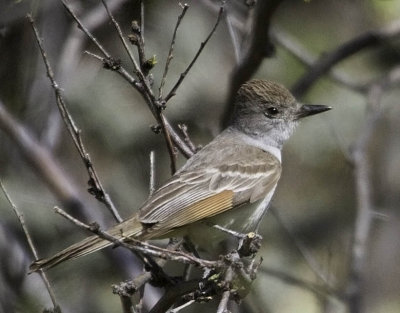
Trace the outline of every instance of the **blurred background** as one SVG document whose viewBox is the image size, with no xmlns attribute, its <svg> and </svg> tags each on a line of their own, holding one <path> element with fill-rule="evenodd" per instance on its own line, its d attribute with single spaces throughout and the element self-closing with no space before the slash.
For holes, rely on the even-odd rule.
<svg viewBox="0 0 400 313">
<path fill-rule="evenodd" d="M 105 70 L 97 60 L 82 52 L 86 50 L 97 53 L 96 49 L 81 33 L 58 1 L 13 1 L 1 0 L 0 6 L 0 99 L 11 114 L 50 151 L 87 202 L 87 216 L 105 226 L 114 224 L 113 219 L 106 209 L 87 193 L 87 173 L 58 114 L 53 93 L 30 26 L 25 16 L 30 11 L 35 17 L 49 58 L 73 116 L 82 131 L 82 137 L 103 183 L 124 218 L 128 216 L 148 197 L 149 167 L 149 152 L 155 150 L 157 184 L 161 184 L 169 175 L 169 158 L 162 135 L 154 134 L 150 128 L 156 122 L 138 93 L 115 73 Z M 236 312 L 347 312 L 348 308 L 342 298 L 348 287 L 352 239 L 359 197 L 355 183 L 355 168 L 348 157 L 366 126 L 367 100 L 364 94 L 339 84 L 325 74 L 298 100 L 308 103 L 330 105 L 334 110 L 303 121 L 283 150 L 283 173 L 269 213 L 262 223 L 263 244 L 259 254 L 264 260 L 251 292 Z M 361 286 L 363 297 L 362 312 L 400 312 L 400 135 L 400 89 L 392 87 L 384 93 L 379 116 L 368 147 L 374 216 L 368 239 L 365 274 Z M 400 2 L 395 0 L 333 0 L 317 1 L 286 0 L 276 10 L 271 22 L 276 52 L 273 57 L 265 59 L 253 77 L 278 81 L 290 89 L 308 68 L 278 42 L 280 37 L 301 45 L 311 55 L 316 57 L 365 32 L 382 29 L 400 18 Z M 170 122 L 187 124 L 191 138 L 196 145 L 204 145 L 220 132 L 224 113 L 229 106 L 226 102 L 232 72 L 236 65 L 232 41 L 227 24 L 223 21 L 173 99 L 169 102 L 165 113 Z M 0 177 L 14 201 L 22 212 L 41 256 L 48 256 L 87 235 L 52 211 L 53 207 L 60 204 L 49 188 L 25 160 L 15 143 L 0 127 Z M 112 294 L 110 285 L 131 278 L 142 270 L 129 253 L 116 249 L 68 262 L 50 270 L 48 274 L 63 312 L 117 312 L 121 310 L 119 298 Z M 37 312 L 52 305 L 37 273 L 27 276 L 27 268 L 32 259 L 18 222 L 2 192 L 0 198 L 0 309 L 4 312 Z M 216 20 L 218 4 L 212 1 L 188 1 L 190 7 L 178 31 L 175 49 L 165 89 L 169 90 L 192 59 Z M 159 85 L 176 21 L 181 9 L 176 0 L 149 1 L 145 2 L 145 40 L 147 57 L 155 56 L 157 63 L 153 70 L 155 91 Z M 400 36 L 396 36 L 347 59 L 334 67 L 356 85 L 378 80 L 400 63 Z M 115 31 L 98 1 L 71 1 L 74 9 L 107 49 L 129 67 L 129 62 Z M 129 34 L 131 21 L 139 16 L 139 1 L 114 0 L 109 3 L 124 32 Z M 227 11 L 234 21 L 242 21 L 248 9 L 241 1 L 227 1 Z M 216 302 L 192 305 L 182 312 L 215 311 Z M 150 307 L 162 290 L 153 288 L 144 302 Z M 110 254 L 120 255 L 116 264 Z M 186 160 L 180 156 L 179 165 Z M 177 271 L 172 263 L 170 270 Z"/>
</svg>

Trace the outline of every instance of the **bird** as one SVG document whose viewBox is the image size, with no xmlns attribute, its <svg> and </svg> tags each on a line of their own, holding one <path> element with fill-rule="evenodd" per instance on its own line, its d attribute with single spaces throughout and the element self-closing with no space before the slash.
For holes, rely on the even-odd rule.
<svg viewBox="0 0 400 313">
<path fill-rule="evenodd" d="M 269 80 L 253 79 L 241 85 L 234 98 L 232 118 L 227 128 L 188 160 L 182 167 L 152 194 L 132 216 L 105 231 L 110 235 L 123 241 L 131 238 L 142 241 L 179 236 L 188 238 L 198 247 L 210 247 L 219 240 L 221 231 L 212 227 L 213 225 L 241 233 L 256 231 L 268 207 L 282 172 L 281 151 L 284 143 L 291 135 L 302 118 L 330 110 L 330 106 L 302 104 L 281 84 Z M 30 265 L 30 272 L 51 268 L 59 263 L 86 255 L 114 244 L 98 236 L 93 235 L 59 252 L 52 257 L 36 260 Z"/>
</svg>

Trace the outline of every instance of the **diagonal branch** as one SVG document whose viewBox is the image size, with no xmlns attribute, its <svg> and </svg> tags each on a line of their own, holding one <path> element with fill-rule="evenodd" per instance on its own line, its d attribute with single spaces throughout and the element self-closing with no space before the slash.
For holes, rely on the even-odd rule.
<svg viewBox="0 0 400 313">
<path fill-rule="evenodd" d="M 23 156 L 40 175 L 45 182 L 63 204 L 65 206 L 72 211 L 77 212 L 81 212 L 83 205 L 83 201 L 71 178 L 64 172 L 62 168 L 54 159 L 50 152 L 40 144 L 36 138 L 34 138 L 26 128 L 12 117 L 5 107 L 0 99 L 0 127 L 16 144 L 19 148 Z"/>
<path fill-rule="evenodd" d="M 115 19 L 112 13 L 109 9 L 107 4 L 105 0 L 101 0 L 106 10 L 108 15 L 117 31 L 118 35 L 134 67 L 134 71 L 135 73 L 139 78 L 141 74 L 142 74 L 136 61 L 131 51 L 130 50 L 128 45 L 125 39 L 121 29 L 119 25 Z M 145 78 L 141 77 L 141 80 Z"/>
<path fill-rule="evenodd" d="M 161 125 L 166 140 L 167 146 L 171 159 L 171 165 L 175 162 L 174 154 L 175 156 L 174 148 L 171 142 L 171 140 L 186 157 L 190 157 L 193 153 L 190 149 L 168 122 L 166 118 L 162 118 L 161 109 L 166 105 L 161 105 L 156 99 L 149 85 L 149 81 L 144 76 L 140 69 L 136 67 L 135 71 L 140 81 L 135 80 L 123 67 L 119 61 L 114 59 L 83 24 L 65 1 L 66 0 L 61 0 L 66 9 L 82 30 L 88 37 L 99 49 L 103 53 L 104 57 L 98 56 L 92 53 L 88 53 L 91 55 L 102 61 L 105 68 L 115 71 L 119 74 L 142 95 L 150 110 L 157 121 Z M 173 164 L 170 168 L 174 168 Z M 118 25 L 114 19 L 115 24 Z"/>
<path fill-rule="evenodd" d="M 100 201 L 104 203 L 118 222 L 122 222 L 122 219 L 117 210 L 110 197 L 103 187 L 89 155 L 86 151 L 81 138 L 81 131 L 77 127 L 67 108 L 61 93 L 61 90 L 54 78 L 54 74 L 48 60 L 39 34 L 32 16 L 28 15 L 28 17 L 35 35 L 46 69 L 47 75 L 49 78 L 56 97 L 56 102 L 67 129 L 77 149 L 90 177 L 89 184 L 89 192 L 95 196 Z"/>
<path fill-rule="evenodd" d="M 5 195 L 7 200 L 9 203 L 13 211 L 18 219 L 27 240 L 28 244 L 36 261 L 38 258 L 38 254 L 25 222 L 23 215 L 19 210 L 12 200 L 5 188 L 1 180 L 0 181 L 0 187 Z M 53 305 L 54 312 L 61 309 L 57 303 L 55 295 L 53 290 L 50 284 L 46 274 L 43 270 L 39 271 L 40 276 L 43 281 L 48 292 Z"/>
<path fill-rule="evenodd" d="M 273 28 L 271 32 L 271 39 L 294 56 L 296 59 L 308 67 L 312 67 L 317 61 L 317 57 L 308 51 L 305 46 L 302 45 L 301 42 L 283 30 L 277 28 Z M 347 73 L 340 71 L 334 68 L 329 71 L 329 76 L 332 80 L 341 85 L 351 89 L 357 92 L 364 92 L 364 88 L 363 84 L 355 82 L 353 78 L 347 75 Z"/>
<path fill-rule="evenodd" d="M 79 227 L 91 232 L 103 239 L 110 241 L 117 246 L 121 246 L 133 251 L 135 251 L 158 258 L 180 262 L 186 264 L 192 264 L 201 268 L 217 268 L 224 267 L 224 263 L 217 261 L 212 261 L 204 260 L 180 251 L 170 250 L 153 245 L 131 238 L 117 238 L 100 229 L 96 223 L 88 225 L 71 216 L 59 207 L 55 207 L 55 212 L 66 218 L 68 220 Z"/>
<path fill-rule="evenodd" d="M 380 30 L 366 32 L 344 43 L 337 48 L 327 53 L 323 54 L 320 58 L 296 83 L 291 89 L 293 94 L 297 97 L 300 97 L 305 94 L 318 78 L 325 74 L 335 65 L 347 58 L 367 48 L 377 46 L 389 39 L 400 35 L 400 19 L 390 25 Z"/>
</svg>

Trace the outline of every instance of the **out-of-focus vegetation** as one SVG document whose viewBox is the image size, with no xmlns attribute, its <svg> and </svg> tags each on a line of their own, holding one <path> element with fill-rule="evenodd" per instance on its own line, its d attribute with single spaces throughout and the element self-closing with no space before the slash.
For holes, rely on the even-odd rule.
<svg viewBox="0 0 400 313">
<path fill-rule="evenodd" d="M 82 136 L 103 183 L 124 217 L 138 208 L 148 195 L 149 152 L 155 150 L 157 185 L 169 176 L 169 160 L 163 137 L 152 132 L 150 128 L 155 122 L 139 94 L 113 72 L 107 71 L 94 59 L 84 54 L 84 50 L 96 52 L 95 47 L 85 40 L 83 46 L 70 57 L 65 49 L 70 34 L 76 27 L 58 1 L 21 1 L 0 2 L 0 97 L 10 112 L 49 148 L 83 194 L 87 187 L 87 174 L 57 114 L 54 97 L 31 30 L 25 16 L 30 11 L 35 15 L 47 51 L 73 116 L 82 131 Z M 272 206 L 298 241 L 306 248 L 326 278 L 326 283 L 317 277 L 273 213 L 267 214 L 262 225 L 263 245 L 259 254 L 265 259 L 251 293 L 237 312 L 346 312 L 346 306 L 331 295 L 317 294 L 271 273 L 279 272 L 317 285 L 323 291 L 327 283 L 342 294 L 348 281 L 349 260 L 358 196 L 355 189 L 354 168 L 348 161 L 345 152 L 351 150 L 366 122 L 366 100 L 364 96 L 340 85 L 324 75 L 300 101 L 333 106 L 334 110 L 303 122 L 285 147 L 283 153 L 283 173 Z M 381 114 L 369 146 L 373 205 L 376 213 L 369 239 L 365 274 L 362 285 L 364 303 L 362 312 L 400 312 L 400 218 L 399 214 L 400 192 L 400 90 L 395 88 L 384 94 Z M 282 1 L 272 20 L 273 28 L 284 31 L 305 47 L 313 55 L 317 56 L 366 31 L 379 29 L 400 18 L 399 1 L 369 0 L 347 1 L 343 0 L 305 1 Z M 191 138 L 197 144 L 205 144 L 219 132 L 232 70 L 235 65 L 232 43 L 226 24 L 222 23 L 164 113 L 172 123 L 187 123 Z M 80 230 L 53 213 L 52 208 L 58 203 L 47 187 L 24 160 L 13 141 L 0 130 L 0 177 L 25 217 L 41 256 L 47 256 L 85 236 Z M 119 298 L 111 293 L 110 285 L 132 277 L 139 268 L 133 266 L 129 274 L 111 266 L 105 253 L 99 253 L 63 264 L 48 273 L 62 308 L 67 312 L 118 312 L 120 308 Z M 0 293 L 7 289 L 11 295 L 5 298 L 0 294 L 0 301 L 12 303 L 17 312 L 37 312 L 51 304 L 38 275 L 20 276 L 31 260 L 17 257 L 26 246 L 18 223 L 4 197 L 0 195 L 0 234 L 3 229 L 12 239 L 2 236 L 0 243 Z M 166 86 L 168 91 L 190 61 L 215 21 L 216 12 L 208 2 L 189 1 L 190 8 L 179 30 L 173 59 Z M 145 38 L 148 53 L 155 56 L 158 62 L 153 71 L 155 86 L 159 84 L 176 20 L 181 11 L 176 1 L 145 1 Z M 361 52 L 334 67 L 344 72 L 355 82 L 367 82 L 381 77 L 400 62 L 400 44 L 398 36 L 389 42 Z M 276 43 L 276 55 L 265 60 L 254 77 L 279 81 L 290 88 L 308 68 Z M 93 31 L 106 47 L 128 64 L 128 59 L 111 24 L 107 21 Z M 125 1 L 114 14 L 127 34 L 132 20 L 138 17 L 138 1 Z M 114 221 L 102 206 L 87 193 L 93 218 L 104 225 L 110 225 Z M 82 16 L 97 6 L 99 1 L 72 1 Z M 216 308 L 211 304 L 188 307 L 185 312 L 207 312 Z M 129 254 L 122 252 L 125 262 L 135 262 Z M 11 286 L 16 280 L 20 283 L 14 295 Z M 154 303 L 155 299 L 146 299 L 147 303 Z"/>
</svg>

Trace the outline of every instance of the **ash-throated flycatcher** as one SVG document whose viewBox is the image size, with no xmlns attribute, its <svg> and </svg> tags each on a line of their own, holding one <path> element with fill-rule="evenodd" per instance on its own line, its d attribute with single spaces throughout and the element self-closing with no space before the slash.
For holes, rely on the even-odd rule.
<svg viewBox="0 0 400 313">
<path fill-rule="evenodd" d="M 203 246 L 211 245 L 214 240 L 211 233 L 216 232 L 208 225 L 213 224 L 243 233 L 254 231 L 266 211 L 281 174 L 281 151 L 283 143 L 289 138 L 301 118 L 332 109 L 322 105 L 300 105 L 288 90 L 279 84 L 263 80 L 252 80 L 242 85 L 236 95 L 231 125 L 212 141 L 188 160 L 184 166 L 163 185 L 141 206 L 140 210 L 127 220 L 110 228 L 107 233 L 117 238 L 126 238 L 130 237 L 140 240 L 173 237 L 177 234 L 188 236 L 193 242 Z M 52 257 L 34 262 L 31 266 L 31 271 L 49 268 L 68 259 L 80 257 L 114 244 L 96 236 L 92 236 L 63 250 Z"/>
</svg>

